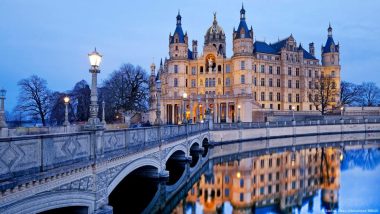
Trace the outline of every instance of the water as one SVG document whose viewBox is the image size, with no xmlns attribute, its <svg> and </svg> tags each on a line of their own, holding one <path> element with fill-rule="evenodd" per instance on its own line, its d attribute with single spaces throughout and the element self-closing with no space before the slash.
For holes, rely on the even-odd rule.
<svg viewBox="0 0 380 214">
<path fill-rule="evenodd" d="M 315 148 L 266 154 L 229 161 L 216 161 L 210 169 L 204 173 L 188 192 L 186 197 L 179 202 L 173 213 L 296 213 L 317 213 L 342 212 L 360 213 L 367 212 L 380 212 L 380 186 L 379 182 L 380 174 L 380 152 L 379 145 L 374 145 Z"/>
<path fill-rule="evenodd" d="M 128 175 L 110 196 L 110 204 L 114 209 L 114 213 L 140 213 L 145 210 L 147 214 L 152 212 L 147 206 L 159 213 L 266 213 L 335 213 L 340 212 L 359 213 L 380 212 L 380 144 L 375 141 L 353 141 L 353 143 L 313 144 L 317 147 L 303 148 L 286 148 L 267 150 L 254 150 L 247 152 L 236 152 L 231 155 L 231 151 L 241 151 L 245 147 L 250 148 L 259 142 L 247 142 L 213 147 L 209 152 L 215 157 L 203 162 L 200 154 L 193 154 L 193 162 L 186 167 L 179 153 L 177 159 L 169 160 L 167 164 L 171 177 L 164 181 L 154 176 L 155 168 L 143 167 Z M 189 172 L 199 158 L 200 162 L 193 168 L 196 173 L 192 172 L 192 176 L 186 175 L 184 180 L 183 172 Z M 177 182 L 182 176 L 183 182 Z"/>
</svg>

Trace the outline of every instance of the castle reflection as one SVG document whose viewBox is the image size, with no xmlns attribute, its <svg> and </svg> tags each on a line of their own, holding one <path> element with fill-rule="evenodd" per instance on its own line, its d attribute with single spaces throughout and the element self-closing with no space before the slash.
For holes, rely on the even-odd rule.
<svg viewBox="0 0 380 214">
<path fill-rule="evenodd" d="M 186 210 L 192 213 L 196 213 L 196 203 L 202 206 L 202 213 L 223 213 L 227 206 L 231 209 L 233 213 L 282 212 L 292 212 L 307 204 L 308 210 L 313 211 L 313 199 L 321 189 L 321 206 L 327 210 L 336 210 L 338 207 L 338 198 L 340 183 L 340 163 L 343 158 L 343 153 L 341 149 L 329 147 L 327 148 L 318 148 L 306 149 L 295 151 L 286 151 L 279 153 L 268 154 L 214 165 L 211 170 L 202 175 L 200 180 L 194 184 L 184 201 L 177 206 L 172 213 L 185 213 Z"/>
</svg>

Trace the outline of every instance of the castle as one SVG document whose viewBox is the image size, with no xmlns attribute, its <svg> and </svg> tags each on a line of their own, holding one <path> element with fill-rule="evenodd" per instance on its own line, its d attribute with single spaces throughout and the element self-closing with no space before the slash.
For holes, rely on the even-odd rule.
<svg viewBox="0 0 380 214">
<path fill-rule="evenodd" d="M 176 27 L 173 35 L 169 34 L 169 58 L 160 63 L 157 73 L 155 64 L 151 64 L 150 89 L 151 97 L 150 116 L 149 120 L 157 123 L 174 124 L 192 122 L 202 122 L 208 113 L 213 122 L 218 123 L 249 122 L 253 121 L 256 115 L 262 112 L 275 111 L 287 112 L 301 111 L 306 113 L 318 111 L 318 107 L 313 100 L 315 96 L 315 90 L 321 78 L 329 77 L 335 90 L 339 91 L 340 81 L 339 44 L 334 43 L 331 26 L 328 27 L 328 36 L 325 46 L 322 46 L 321 62 L 316 58 L 314 43 L 310 43 L 308 52 L 301 44 L 298 45 L 293 35 L 273 43 L 255 40 L 253 27 L 248 27 L 246 20 L 246 12 L 243 5 L 240 11 L 240 21 L 237 29 L 233 28 L 233 55 L 228 59 L 226 55 L 226 38 L 224 30 L 218 23 L 215 12 L 212 25 L 208 28 L 204 37 L 203 53 L 198 52 L 198 40 L 193 40 L 190 48 L 188 36 L 182 29 L 182 18 L 179 12 L 176 18 Z M 339 92 L 327 101 L 330 110 L 339 106 Z"/>
</svg>

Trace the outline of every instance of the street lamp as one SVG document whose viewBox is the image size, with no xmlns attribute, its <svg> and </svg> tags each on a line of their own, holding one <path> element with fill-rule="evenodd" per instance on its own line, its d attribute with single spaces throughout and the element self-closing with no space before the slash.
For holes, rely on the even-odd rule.
<svg viewBox="0 0 380 214">
<path fill-rule="evenodd" d="M 241 106 L 240 105 L 236 106 L 238 107 L 238 123 L 242 122 L 241 121 L 240 118 L 240 114 Z"/>
<path fill-rule="evenodd" d="M 161 117 L 160 104 L 161 88 L 161 82 L 159 78 L 158 80 L 156 80 L 157 97 L 156 110 L 156 114 L 155 125 L 161 125 L 162 123 Z"/>
<path fill-rule="evenodd" d="M 101 62 L 102 58 L 102 55 L 101 55 L 97 52 L 95 47 L 95 49 L 92 53 L 88 54 L 91 67 L 89 71 L 92 75 L 91 90 L 91 94 L 90 113 L 90 117 L 84 129 L 91 130 L 103 129 L 104 127 L 99 118 L 98 119 L 98 114 L 99 106 L 98 108 L 97 83 L 97 74 L 100 73 L 99 66 Z"/>
<path fill-rule="evenodd" d="M 292 117 L 293 119 L 291 120 L 295 121 L 295 117 L 294 113 L 295 109 L 295 106 L 293 106 L 291 107 L 292 111 Z"/>
<path fill-rule="evenodd" d="M 4 105 L 6 93 L 7 91 L 5 89 L 1 89 L 0 92 L 0 103 L 1 101 L 0 106 L 0 129 L 2 128 L 6 128 L 7 126 L 5 119 L 5 110 Z"/>
<path fill-rule="evenodd" d="M 187 123 L 186 114 L 186 104 L 185 102 L 187 98 L 187 94 L 185 91 L 183 94 L 183 119 L 182 123 L 185 124 Z"/>
<path fill-rule="evenodd" d="M 64 100 L 65 108 L 65 120 L 63 124 L 65 126 L 69 126 L 70 124 L 68 117 L 68 105 L 70 101 L 70 98 L 67 96 L 65 96 L 63 100 Z"/>
<path fill-rule="evenodd" d="M 343 120 L 344 107 L 342 106 L 340 109 L 341 120 Z"/>
<path fill-rule="evenodd" d="M 201 103 L 201 99 L 200 95 L 197 96 L 198 104 L 197 102 L 198 106 L 197 104 L 197 110 L 196 108 L 197 112 L 196 111 L 197 115 L 196 118 L 197 116 L 197 120 L 199 123 L 201 119 L 200 118 L 200 111 L 201 105 L 200 101 Z"/>
</svg>

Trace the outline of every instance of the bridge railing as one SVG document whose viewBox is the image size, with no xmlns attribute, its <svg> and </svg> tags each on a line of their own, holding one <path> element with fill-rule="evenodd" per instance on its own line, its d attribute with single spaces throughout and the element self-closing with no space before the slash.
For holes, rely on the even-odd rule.
<svg viewBox="0 0 380 214">
<path fill-rule="evenodd" d="M 107 130 L 103 131 L 87 131 L 71 133 L 31 135 L 0 138 L 0 191 L 4 184 L 9 185 L 13 182 L 21 182 L 21 180 L 29 180 L 35 175 L 47 176 L 51 172 L 53 173 L 70 170 L 90 165 L 96 161 L 107 158 L 135 153 L 156 147 L 161 144 L 171 143 L 174 140 L 179 139 L 208 130 L 208 123 L 201 123 L 197 124 L 164 126 L 156 126 L 144 128 Z"/>
<path fill-rule="evenodd" d="M 103 149 L 104 153 L 111 153 L 120 154 L 118 153 L 128 154 L 146 150 L 157 146 L 163 143 L 164 144 L 176 139 L 180 139 L 185 137 L 191 135 L 205 131 L 209 130 L 208 123 L 200 123 L 198 124 L 175 125 L 159 126 L 155 126 L 143 128 L 124 129 L 114 130 L 106 130 L 104 133 L 104 147 Z"/>
<path fill-rule="evenodd" d="M 380 119 L 378 118 L 369 118 L 365 119 L 358 119 L 328 120 L 306 121 L 289 121 L 267 122 L 251 122 L 229 123 L 219 123 L 213 124 L 213 130 L 219 130 L 249 128 L 265 128 L 267 127 L 272 128 L 279 127 L 302 126 L 307 126 L 324 125 L 347 124 L 352 124 L 375 123 L 380 123 Z"/>
</svg>

